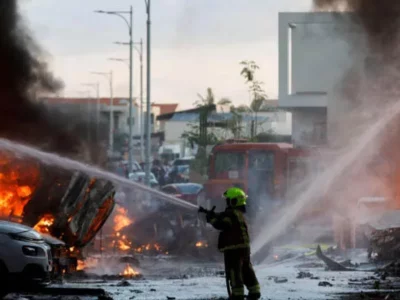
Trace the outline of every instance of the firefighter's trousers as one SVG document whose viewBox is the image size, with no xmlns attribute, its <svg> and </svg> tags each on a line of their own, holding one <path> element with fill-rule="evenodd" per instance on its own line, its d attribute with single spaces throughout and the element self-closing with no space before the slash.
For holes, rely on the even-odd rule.
<svg viewBox="0 0 400 300">
<path fill-rule="evenodd" d="M 255 300 L 260 298 L 260 286 L 250 260 L 250 251 L 249 247 L 244 249 L 240 249 L 228 250 L 224 251 L 224 255 L 226 275 L 229 278 L 232 291 L 232 300 L 243 300 L 245 295 L 244 290 L 244 284 L 248 290 L 249 294 L 247 299 Z"/>
</svg>

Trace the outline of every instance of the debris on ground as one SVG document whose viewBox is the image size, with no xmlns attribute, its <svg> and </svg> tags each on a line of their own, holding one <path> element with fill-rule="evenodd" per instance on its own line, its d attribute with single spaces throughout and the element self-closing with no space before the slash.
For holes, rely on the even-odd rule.
<svg viewBox="0 0 400 300">
<path fill-rule="evenodd" d="M 123 280 L 117 284 L 117 286 L 122 287 L 132 286 L 131 285 L 127 280 Z"/>
<path fill-rule="evenodd" d="M 327 281 L 322 281 L 318 283 L 318 286 L 327 287 L 331 287 L 334 285 Z"/>
<path fill-rule="evenodd" d="M 288 282 L 288 279 L 284 277 L 275 277 L 274 280 L 275 283 L 284 283 Z"/>
<path fill-rule="evenodd" d="M 314 277 L 312 276 L 314 275 L 309 272 L 306 272 L 303 271 L 299 272 L 296 278 L 299 279 L 310 278 Z"/>
</svg>

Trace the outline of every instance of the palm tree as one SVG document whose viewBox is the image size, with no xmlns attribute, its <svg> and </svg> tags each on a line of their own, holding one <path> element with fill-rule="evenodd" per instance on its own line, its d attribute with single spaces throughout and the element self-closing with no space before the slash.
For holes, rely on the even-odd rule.
<svg viewBox="0 0 400 300">
<path fill-rule="evenodd" d="M 240 63 L 243 67 L 240 74 L 245 78 L 246 82 L 249 86 L 249 92 L 252 99 L 250 105 L 251 112 L 253 112 L 255 117 L 254 125 L 254 129 L 252 133 L 253 138 L 257 133 L 258 122 L 257 121 L 258 113 L 260 110 L 264 101 L 267 99 L 267 96 L 263 88 L 262 89 L 263 82 L 255 80 L 255 73 L 259 68 L 257 64 L 253 61 L 243 61 Z"/>
<path fill-rule="evenodd" d="M 243 66 L 243 67 L 240 74 L 246 79 L 246 83 L 254 81 L 255 73 L 259 68 L 259 66 L 253 61 L 243 61 L 239 64 Z"/>
<path fill-rule="evenodd" d="M 209 87 L 206 92 L 206 96 L 204 97 L 200 94 L 198 94 L 199 100 L 195 102 L 195 104 L 198 108 L 199 107 L 205 106 L 212 105 L 215 103 L 215 99 L 214 94 L 212 90 L 213 89 Z"/>
</svg>

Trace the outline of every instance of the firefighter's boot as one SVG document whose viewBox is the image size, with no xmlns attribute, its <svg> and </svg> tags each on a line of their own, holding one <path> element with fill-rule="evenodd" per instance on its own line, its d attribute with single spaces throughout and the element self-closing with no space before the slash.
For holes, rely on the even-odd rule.
<svg viewBox="0 0 400 300">
<path fill-rule="evenodd" d="M 251 293 L 253 294 L 249 294 L 246 299 L 249 300 L 259 300 L 261 297 L 261 293 Z"/>
</svg>

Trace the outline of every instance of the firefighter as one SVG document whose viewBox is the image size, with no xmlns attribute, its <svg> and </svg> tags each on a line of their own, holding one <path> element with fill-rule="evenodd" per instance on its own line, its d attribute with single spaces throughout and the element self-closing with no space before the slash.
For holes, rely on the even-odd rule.
<svg viewBox="0 0 400 300">
<path fill-rule="evenodd" d="M 249 238 L 248 227 L 244 217 L 246 210 L 246 204 L 247 196 L 242 189 L 235 187 L 227 189 L 223 196 L 226 202 L 226 210 L 221 213 L 216 213 L 210 210 L 206 215 L 206 220 L 215 228 L 220 231 L 218 242 L 218 249 L 224 253 L 224 258 L 227 281 L 230 282 L 232 299 L 237 300 L 245 299 L 244 288 L 245 284 L 249 292 L 247 299 L 260 299 L 261 295 L 260 290 L 260 286 L 250 260 L 250 242 Z"/>
</svg>

